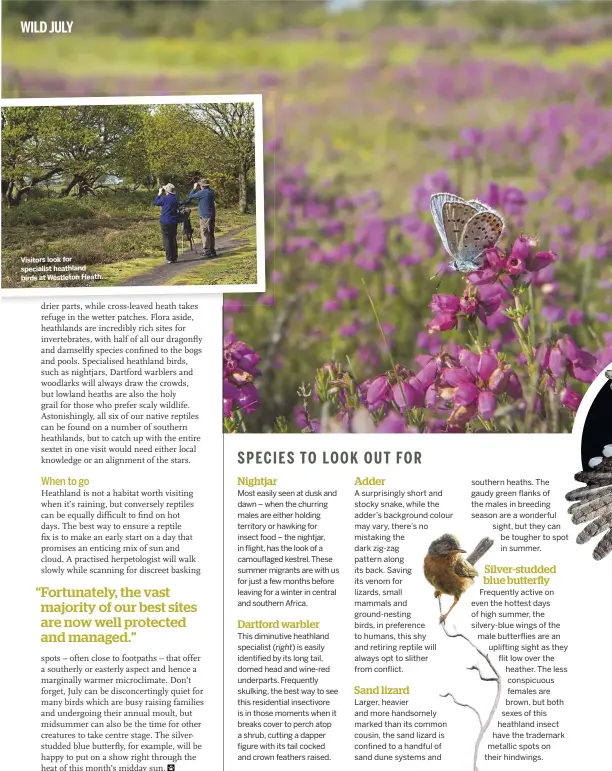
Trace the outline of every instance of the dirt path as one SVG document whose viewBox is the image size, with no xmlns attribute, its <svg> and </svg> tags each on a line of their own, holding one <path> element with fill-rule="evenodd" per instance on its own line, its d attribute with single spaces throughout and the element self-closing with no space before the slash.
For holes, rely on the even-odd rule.
<svg viewBox="0 0 612 771">
<path fill-rule="evenodd" d="M 217 257 L 212 259 L 205 258 L 190 249 L 179 255 L 177 263 L 166 263 L 164 257 L 159 258 L 164 261 L 157 267 L 118 283 L 117 286 L 158 286 L 163 285 L 171 278 L 185 271 L 199 263 L 203 264 L 214 263 L 219 259 L 229 255 L 235 248 L 243 243 L 242 239 L 237 239 L 236 236 L 255 225 L 247 225 L 216 237 L 215 242 Z M 179 235 L 179 253 L 180 251 L 180 233 Z"/>
</svg>

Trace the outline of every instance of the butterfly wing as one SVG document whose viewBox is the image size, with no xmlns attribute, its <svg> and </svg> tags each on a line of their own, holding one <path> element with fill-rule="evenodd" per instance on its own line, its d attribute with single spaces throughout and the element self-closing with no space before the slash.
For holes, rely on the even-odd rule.
<svg viewBox="0 0 612 771">
<path fill-rule="evenodd" d="M 488 211 L 492 211 L 491 207 L 476 199 L 473 199 L 466 202 L 478 212 Z"/>
<path fill-rule="evenodd" d="M 438 193 L 431 196 L 430 203 L 430 209 L 435 226 L 442 241 L 445 249 L 452 257 L 456 257 L 456 251 L 452 252 L 446 235 L 443 218 L 443 208 L 446 203 L 465 203 L 465 200 L 453 194 L 445 193 Z"/>
<path fill-rule="evenodd" d="M 456 267 L 463 272 L 478 270 L 482 265 L 482 254 L 485 249 L 495 246 L 501 235 L 504 225 L 502 217 L 496 212 L 492 210 L 487 210 L 473 215 L 466 223 L 460 238 L 456 262 Z"/>
<path fill-rule="evenodd" d="M 475 214 L 474 208 L 464 201 L 451 201 L 444 204 L 442 208 L 442 215 L 444 231 L 449 248 L 449 252 L 453 257 L 457 257 L 462 243 L 461 239 L 465 226 Z"/>
</svg>

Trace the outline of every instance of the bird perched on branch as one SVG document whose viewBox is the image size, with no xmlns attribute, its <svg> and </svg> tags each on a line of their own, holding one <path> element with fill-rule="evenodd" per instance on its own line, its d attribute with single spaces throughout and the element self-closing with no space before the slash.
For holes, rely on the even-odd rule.
<svg viewBox="0 0 612 771">
<path fill-rule="evenodd" d="M 466 551 L 460 547 L 457 537 L 450 534 L 445 534 L 431 543 L 424 561 L 424 573 L 426 578 L 435 590 L 434 597 L 439 599 L 443 593 L 454 597 L 454 601 L 448 611 L 440 617 L 440 623 L 445 623 L 447 617 L 465 591 L 474 583 L 474 579 L 478 574 L 473 565 L 493 546 L 493 540 L 486 537 L 482 539 L 471 553 L 465 558 Z"/>
</svg>

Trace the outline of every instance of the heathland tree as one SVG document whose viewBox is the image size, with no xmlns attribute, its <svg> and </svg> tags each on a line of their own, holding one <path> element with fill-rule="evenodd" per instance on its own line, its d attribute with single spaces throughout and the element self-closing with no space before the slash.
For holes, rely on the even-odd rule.
<svg viewBox="0 0 612 771">
<path fill-rule="evenodd" d="M 10 205 L 18 205 L 26 194 L 39 185 L 50 180 L 62 172 L 62 167 L 54 150 L 53 135 L 46 130 L 47 125 L 45 115 L 48 108 L 37 107 L 2 108 L 1 118 L 2 124 L 2 200 Z"/>
<path fill-rule="evenodd" d="M 237 178 L 239 187 L 239 208 L 242 213 L 246 212 L 248 180 L 254 169 L 255 163 L 254 120 L 254 107 L 252 103 L 244 102 L 240 103 L 214 103 L 189 105 L 188 107 L 192 122 L 202 124 L 217 137 Z"/>
<path fill-rule="evenodd" d="M 149 188 L 171 181 L 180 188 L 188 187 L 200 176 L 211 176 L 227 204 L 237 199 L 241 212 L 247 211 L 247 185 L 252 177 L 255 157 L 253 104 L 245 103 L 225 104 L 161 105 L 92 105 L 6 108 L 2 110 L 3 145 L 2 172 L 2 193 L 5 204 L 17 205 L 36 188 L 43 185 L 53 189 L 53 195 L 83 197 L 104 188 L 118 184 Z"/>
<path fill-rule="evenodd" d="M 145 165 L 145 151 L 143 125 L 144 109 L 137 106 L 108 106 L 18 107 L 2 109 L 2 199 L 10 205 L 18 205 L 24 196 L 43 183 L 56 182 L 61 197 L 73 193 L 81 197 L 105 185 L 109 176 L 137 179 Z"/>
</svg>

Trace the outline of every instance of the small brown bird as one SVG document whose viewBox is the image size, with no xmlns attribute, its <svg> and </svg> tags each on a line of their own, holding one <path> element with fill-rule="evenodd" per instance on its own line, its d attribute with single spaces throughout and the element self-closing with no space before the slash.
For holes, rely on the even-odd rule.
<svg viewBox="0 0 612 771">
<path fill-rule="evenodd" d="M 424 573 L 426 578 L 435 589 L 434 597 L 439 599 L 443 593 L 454 597 L 454 601 L 448 611 L 440 617 L 440 623 L 445 623 L 447 617 L 465 591 L 474 583 L 474 579 L 478 574 L 473 565 L 493 546 L 493 540 L 489 538 L 483 538 L 467 558 L 461 556 L 466 553 L 460 546 L 456 536 L 449 534 L 445 534 L 432 542 L 424 561 Z"/>
</svg>

